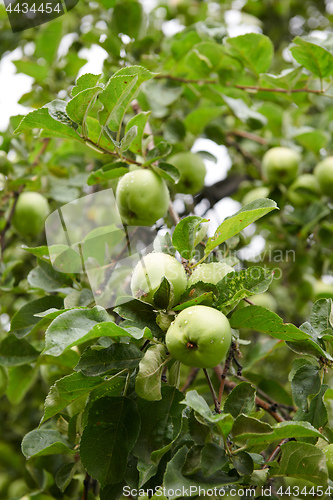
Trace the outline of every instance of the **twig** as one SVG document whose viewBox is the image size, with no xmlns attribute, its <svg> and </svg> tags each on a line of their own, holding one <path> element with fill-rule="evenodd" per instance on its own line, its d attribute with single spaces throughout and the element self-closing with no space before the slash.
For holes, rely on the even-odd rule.
<svg viewBox="0 0 333 500">
<path fill-rule="evenodd" d="M 269 467 L 268 463 L 274 461 L 277 456 L 279 453 L 282 445 L 290 441 L 292 439 L 290 438 L 286 438 L 282 440 L 273 451 L 269 457 L 266 464 L 264 465 L 263 469 L 264 469 Z"/>
<path fill-rule="evenodd" d="M 233 147 L 242 155 L 247 162 L 252 163 L 258 170 L 260 174 L 261 171 L 261 164 L 259 160 L 254 156 L 250 153 L 242 148 L 238 142 L 230 139 L 231 138 L 226 137 L 226 142 L 228 146 Z"/>
<path fill-rule="evenodd" d="M 226 377 L 229 370 L 232 358 L 233 352 L 233 345 L 231 345 L 228 356 L 226 359 L 224 367 L 221 376 L 221 383 L 220 385 L 218 399 L 219 405 L 221 405 L 222 398 L 223 394 Z"/>
<path fill-rule="evenodd" d="M 41 155 L 43 155 L 51 139 L 49 138 L 44 138 L 43 141 L 43 145 L 37 155 L 32 165 L 34 167 L 38 165 Z"/>
<path fill-rule="evenodd" d="M 209 387 L 211 393 L 214 401 L 215 411 L 218 413 L 222 413 L 220 409 L 220 404 L 217 397 L 213 386 L 211 380 L 207 371 L 208 370 L 204 368 L 203 370 L 207 380 Z"/>
<path fill-rule="evenodd" d="M 108 154 L 112 156 L 120 159 L 120 157 L 118 153 L 113 151 L 108 150 L 99 145 L 90 139 L 82 136 L 80 136 L 87 144 L 92 146 L 96 148 L 105 154 Z M 130 158 L 122 156 L 122 160 L 127 163 L 132 164 L 134 164 L 140 166 L 143 164 L 139 162 Z"/>
<path fill-rule="evenodd" d="M 191 84 L 205 85 L 206 84 L 219 84 L 218 80 L 210 79 L 191 79 L 180 77 L 175 76 L 167 74 L 160 74 L 153 77 L 156 79 L 167 79 L 175 81 L 182 83 Z"/>
<path fill-rule="evenodd" d="M 89 490 L 91 477 L 90 476 L 87 472 L 84 480 L 83 483 L 84 486 L 82 500 L 88 500 L 88 492 Z"/>
<path fill-rule="evenodd" d="M 183 386 L 180 390 L 182 391 L 180 392 L 185 392 L 192 384 L 194 382 L 199 371 L 199 368 L 192 368 Z"/>
<path fill-rule="evenodd" d="M 169 211 L 170 215 L 173 220 L 174 224 L 177 225 L 179 223 L 180 219 L 180 218 L 177 212 L 174 207 L 173 203 L 170 200 L 169 207 Z"/>
<path fill-rule="evenodd" d="M 14 201 L 9 214 L 5 225 L 3 229 L 0 234 L 0 248 L 1 252 L 0 261 L 1 263 L 3 260 L 3 255 L 5 247 L 5 236 L 7 231 L 10 227 L 11 225 L 11 221 L 14 214 L 19 195 L 20 195 L 23 190 L 25 186 L 26 185 L 21 185 L 18 189 L 18 190 L 14 192 Z"/>
<path fill-rule="evenodd" d="M 241 130 L 233 130 L 228 132 L 227 131 L 227 135 L 233 136 L 237 136 L 245 138 L 258 143 L 262 145 L 267 145 L 268 143 L 269 142 L 265 139 L 259 136 L 249 132 Z"/>
<path fill-rule="evenodd" d="M 251 305 L 255 305 L 251 300 L 247 298 L 243 298 L 244 301 Z"/>
</svg>

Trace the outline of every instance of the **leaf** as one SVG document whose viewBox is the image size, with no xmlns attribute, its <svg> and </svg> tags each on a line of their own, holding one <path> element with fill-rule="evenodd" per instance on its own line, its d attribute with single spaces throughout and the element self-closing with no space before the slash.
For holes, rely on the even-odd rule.
<svg viewBox="0 0 333 500">
<path fill-rule="evenodd" d="M 92 87 L 84 90 L 78 93 L 67 103 L 66 108 L 66 112 L 69 118 L 80 125 L 82 125 L 89 110 L 94 103 L 98 95 L 102 91 L 101 87 Z"/>
<path fill-rule="evenodd" d="M 111 78 L 99 96 L 99 102 L 103 105 L 103 109 L 99 113 L 99 121 L 102 126 L 107 126 L 113 131 L 117 131 L 122 121 L 127 108 L 130 103 L 134 98 L 137 91 L 143 82 L 152 78 L 153 74 L 144 68 L 139 66 L 130 66 L 118 70 Z"/>
<path fill-rule="evenodd" d="M 317 394 L 320 390 L 321 386 L 321 382 L 319 374 L 320 369 L 316 366 L 307 364 L 299 368 L 296 372 L 292 380 L 292 392 L 295 403 L 298 407 L 305 411 L 309 410 L 308 409 L 308 396 L 313 394 Z"/>
<path fill-rule="evenodd" d="M 186 55 L 184 60 L 184 64 L 201 77 L 203 76 L 207 76 L 213 72 L 216 69 L 224 55 L 224 51 L 220 44 L 210 41 L 202 41 L 194 46 Z"/>
<path fill-rule="evenodd" d="M 13 317 L 11 323 L 11 328 L 10 332 L 14 334 L 18 338 L 24 337 L 30 333 L 36 331 L 41 326 L 48 323 L 48 321 L 42 320 L 36 314 L 43 312 L 51 307 L 59 309 L 63 308 L 63 298 L 56 296 L 46 296 L 39 299 L 29 302 L 16 312 Z"/>
<path fill-rule="evenodd" d="M 27 280 L 31 287 L 43 289 L 45 291 L 50 292 L 54 292 L 58 291 L 67 292 L 71 291 L 70 284 L 71 286 L 72 282 L 64 273 L 57 272 L 49 263 L 39 259 L 37 261 L 38 265 L 36 268 L 32 269 L 28 275 Z"/>
<path fill-rule="evenodd" d="M 306 411 L 299 409 L 296 413 L 294 417 L 294 421 L 305 421 L 311 423 L 315 428 L 319 429 L 327 424 L 328 420 L 328 413 L 323 399 L 325 392 L 329 389 L 329 385 L 322 385 L 319 393 L 313 397 L 310 403 L 310 407 L 308 411 Z"/>
<path fill-rule="evenodd" d="M 0 364 L 6 367 L 18 366 L 31 363 L 35 361 L 39 356 L 39 352 L 28 342 L 24 339 L 17 339 L 15 335 L 10 334 L 2 340 L 0 347 Z"/>
<path fill-rule="evenodd" d="M 97 85 L 102 76 L 102 74 L 97 74 L 87 73 L 82 75 L 77 79 L 75 84 L 72 89 L 71 93 L 72 97 L 74 97 L 81 92 L 87 89 L 91 89 Z"/>
<path fill-rule="evenodd" d="M 134 334 L 120 327 L 110 320 L 111 318 L 102 306 L 96 306 L 90 309 L 75 309 L 67 311 L 53 321 L 46 331 L 45 340 L 45 348 L 42 354 L 50 354 L 54 356 L 58 356 L 63 352 L 76 345 L 79 345 L 89 340 L 100 337 L 116 337 L 131 336 Z"/>
<path fill-rule="evenodd" d="M 6 395 L 9 401 L 13 405 L 18 405 L 23 400 L 30 388 L 34 385 L 39 374 L 39 369 L 26 364 L 26 365 L 17 366 L 9 368 L 8 369 L 9 382 L 6 391 Z"/>
<path fill-rule="evenodd" d="M 266 117 L 258 112 L 253 110 L 247 106 L 243 99 L 236 99 L 229 97 L 223 94 L 222 96 L 224 100 L 233 113 L 241 122 L 246 124 L 253 128 L 260 128 L 267 125 L 267 121 Z"/>
<path fill-rule="evenodd" d="M 318 299 L 313 305 L 310 316 L 310 322 L 315 332 L 317 338 L 324 331 L 333 330 L 332 320 L 333 308 L 333 304 L 331 299 Z"/>
<path fill-rule="evenodd" d="M 164 276 L 161 281 L 160 285 L 154 294 L 153 299 L 154 305 L 155 303 L 156 308 L 161 309 L 165 309 L 168 307 L 170 300 L 170 295 L 171 287 L 170 283 L 166 277 Z"/>
<path fill-rule="evenodd" d="M 44 414 L 41 421 L 41 424 L 58 413 L 60 412 L 70 404 L 83 396 L 87 396 L 94 389 L 101 387 L 108 391 L 108 394 L 118 396 L 123 388 L 124 382 L 119 377 L 114 376 L 109 379 L 94 377 L 87 377 L 80 373 L 73 373 L 60 379 L 51 388 L 45 400 L 44 409 Z"/>
<path fill-rule="evenodd" d="M 311 482 L 312 482 L 320 486 L 327 484 L 327 471 L 325 454 L 317 447 L 313 445 L 294 441 L 291 441 L 282 445 L 281 448 L 282 453 L 278 468 L 274 471 L 275 475 L 284 476 L 282 477 L 289 476 L 306 479 L 311 478 Z"/>
<path fill-rule="evenodd" d="M 139 36 L 143 20 L 143 7 L 139 2 L 135 2 L 127 0 L 122 0 L 122 2 L 116 2 L 113 11 L 111 22 L 111 28 L 113 33 L 121 33 L 125 34 L 131 38 L 131 39 L 136 38 Z"/>
<path fill-rule="evenodd" d="M 205 477 L 210 476 L 222 468 L 228 461 L 224 449 L 220 446 L 214 443 L 207 443 L 203 448 L 201 452 L 201 464 L 202 472 Z"/>
<path fill-rule="evenodd" d="M 35 40 L 36 46 L 34 56 L 37 61 L 40 57 L 44 59 L 49 63 L 50 67 L 54 62 L 62 36 L 63 26 L 62 20 L 57 20 L 53 19 L 52 23 L 45 25 L 39 30 Z"/>
<path fill-rule="evenodd" d="M 162 388 L 162 398 L 158 401 L 149 401 L 142 399 L 138 399 L 138 409 L 141 420 L 141 430 L 137 441 L 133 449 L 133 454 L 146 463 L 158 463 L 160 457 L 158 456 L 157 451 L 164 448 L 177 438 L 181 429 L 181 417 L 183 408 L 179 403 L 183 400 L 184 396 L 180 391 L 173 386 L 164 386 Z"/>
<path fill-rule="evenodd" d="M 55 478 L 55 482 L 57 486 L 60 490 L 63 493 L 72 480 L 75 474 L 78 472 L 79 468 L 79 464 L 80 463 L 76 462 L 74 463 L 67 463 L 62 466 L 56 473 Z"/>
<path fill-rule="evenodd" d="M 273 275 L 271 271 L 258 266 L 253 266 L 245 270 L 230 273 L 221 280 L 216 286 L 218 293 L 218 298 L 214 305 L 220 309 L 252 295 L 262 293 L 267 290 L 273 279 Z"/>
<path fill-rule="evenodd" d="M 224 405 L 224 412 L 229 413 L 235 418 L 242 413 L 247 414 L 252 412 L 255 406 L 255 390 L 250 383 L 246 382 L 242 382 L 235 387 L 230 393 L 227 398 Z"/>
<path fill-rule="evenodd" d="M 134 125 L 127 131 L 121 141 L 120 146 L 120 151 L 123 152 L 127 150 L 132 142 L 135 138 L 137 134 L 137 127 L 138 126 Z"/>
<path fill-rule="evenodd" d="M 60 137 L 82 141 L 80 137 L 73 128 L 52 118 L 49 113 L 48 109 L 44 107 L 33 111 L 27 114 L 22 120 L 17 128 L 14 133 L 18 134 L 26 130 L 36 128 L 43 129 L 43 137 L 53 137 L 54 133 L 56 137 Z M 48 131 L 50 133 L 48 136 Z"/>
<path fill-rule="evenodd" d="M 47 64 L 43 65 L 28 59 L 20 59 L 22 60 L 13 61 L 18 73 L 23 73 L 32 77 L 38 82 L 43 82 L 48 76 L 50 70 Z"/>
<path fill-rule="evenodd" d="M 308 422 L 284 421 L 286 422 L 281 422 L 275 425 L 271 434 L 267 433 L 255 435 L 251 435 L 245 432 L 244 435 L 238 435 L 237 438 L 238 441 L 243 441 L 248 439 L 247 446 L 250 447 L 260 445 L 278 440 L 280 441 L 284 439 L 295 438 L 301 438 L 312 437 L 317 438 L 323 435 Z"/>
<path fill-rule="evenodd" d="M 151 401 L 159 400 L 162 398 L 161 391 L 161 377 L 164 367 L 170 361 L 170 356 L 166 356 L 166 350 L 164 345 L 157 344 L 149 347 L 140 363 L 138 372 L 135 383 L 135 389 L 137 394 L 144 399 Z"/>
<path fill-rule="evenodd" d="M 329 139 L 329 135 L 323 130 L 310 129 L 310 130 L 298 133 L 292 137 L 305 148 L 311 151 L 316 154 L 319 154 L 320 150 L 326 147 Z"/>
<path fill-rule="evenodd" d="M 54 99 L 54 100 L 46 104 L 45 106 L 48 110 L 49 113 L 52 118 L 66 125 L 67 125 L 75 130 L 78 128 L 78 124 L 71 120 L 67 114 L 66 109 L 67 102 L 60 99 Z"/>
<path fill-rule="evenodd" d="M 92 172 L 89 176 L 86 183 L 90 186 L 101 183 L 109 181 L 111 179 L 115 179 L 122 176 L 128 172 L 128 164 L 121 162 L 115 162 L 110 164 L 104 165 L 102 168 Z"/>
<path fill-rule="evenodd" d="M 254 463 L 252 458 L 250 454 L 244 451 L 240 451 L 233 459 L 233 464 L 235 468 L 240 474 L 247 475 L 251 475 L 253 471 L 254 467 Z"/>
<path fill-rule="evenodd" d="M 309 338 L 307 334 L 303 332 L 293 324 L 288 323 L 284 323 L 282 319 L 275 313 L 267 309 L 260 306 L 249 306 L 242 309 L 236 310 L 232 315 L 230 323 L 233 328 L 250 328 L 260 332 L 268 334 L 276 338 L 289 341 L 306 339 Z"/>
<path fill-rule="evenodd" d="M 127 320 L 126 325 L 130 325 L 134 326 L 138 328 L 149 328 L 153 334 L 155 336 L 159 338 L 164 336 L 164 332 L 160 329 L 156 323 L 156 316 L 154 310 L 152 306 L 141 301 L 136 299 L 123 303 L 123 304 L 115 308 L 115 312 L 123 318 Z"/>
<path fill-rule="evenodd" d="M 266 423 L 252 417 L 246 416 L 242 414 L 237 417 L 234 423 L 232 430 L 232 435 L 239 440 L 244 441 L 250 438 L 259 438 L 263 439 L 267 435 L 271 435 L 273 432 L 273 427 Z"/>
<path fill-rule="evenodd" d="M 136 115 L 130 119 L 126 125 L 125 130 L 126 134 L 133 126 L 137 126 L 137 134 L 134 138 L 129 147 L 129 148 L 133 153 L 142 155 L 142 142 L 147 122 L 151 113 L 150 111 L 146 112 L 142 112 Z"/>
<path fill-rule="evenodd" d="M 88 423 L 83 432 L 80 443 L 80 455 L 82 463 L 89 475 L 98 480 L 103 488 L 107 484 L 112 484 L 117 483 L 122 480 L 126 472 L 128 456 L 136 441 L 140 430 L 140 418 L 138 413 L 136 403 L 125 397 L 104 397 L 96 401 L 89 410 Z"/>
<path fill-rule="evenodd" d="M 178 169 L 174 166 L 170 164 L 162 162 L 161 162 L 157 165 L 152 167 L 155 172 L 165 179 L 170 182 L 178 182 L 180 178 L 180 173 Z"/>
<path fill-rule="evenodd" d="M 149 150 L 146 156 L 146 160 L 144 164 L 146 166 L 159 160 L 169 155 L 172 149 L 172 146 L 168 143 L 164 141 L 160 141 L 154 148 Z"/>
<path fill-rule="evenodd" d="M 88 347 L 82 354 L 78 363 L 74 369 L 75 371 L 80 372 L 87 376 L 101 376 L 110 371 L 127 369 L 132 370 L 138 366 L 144 354 L 133 344 L 115 343 L 106 348 Z"/>
<path fill-rule="evenodd" d="M 244 68 L 249 69 L 253 74 L 257 76 L 261 73 L 266 72 L 269 68 L 271 64 L 273 56 L 273 45 L 270 39 L 265 35 L 254 33 L 250 33 L 231 38 L 227 38 L 226 43 L 228 53 L 233 57 L 240 61 Z"/>
<path fill-rule="evenodd" d="M 73 454 L 77 452 L 69 448 L 67 441 L 59 432 L 51 429 L 41 429 L 39 430 L 34 430 L 25 435 L 22 441 L 22 452 L 26 458 L 59 454 Z"/>
<path fill-rule="evenodd" d="M 233 236 L 237 234 L 249 225 L 273 210 L 278 209 L 275 201 L 266 198 L 262 198 L 254 201 L 242 207 L 242 209 L 230 217 L 226 218 L 217 229 L 213 237 L 208 239 L 205 250 L 206 255 L 209 253 L 215 248 Z"/>
<path fill-rule="evenodd" d="M 200 226 L 203 222 L 207 222 L 207 220 L 197 216 L 188 216 L 180 220 L 180 221 L 176 226 L 173 233 L 172 240 L 173 245 L 180 254 L 183 259 L 189 260 L 193 257 L 195 249 L 195 241 L 196 235 L 200 228 Z"/>
<path fill-rule="evenodd" d="M 190 132 L 195 135 L 199 135 L 206 126 L 213 120 L 218 117 L 222 115 L 222 107 L 201 107 L 200 107 L 192 111 L 186 115 L 184 122 L 186 129 Z"/>
<path fill-rule="evenodd" d="M 328 50 L 316 44 L 307 41 L 297 36 L 292 42 L 296 45 L 290 48 L 292 55 L 297 62 L 321 79 L 331 76 L 333 73 L 333 56 Z"/>
</svg>

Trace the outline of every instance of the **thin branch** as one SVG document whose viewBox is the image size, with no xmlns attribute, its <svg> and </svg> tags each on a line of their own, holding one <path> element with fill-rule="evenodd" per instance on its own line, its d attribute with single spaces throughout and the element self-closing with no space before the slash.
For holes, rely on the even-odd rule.
<svg viewBox="0 0 333 500">
<path fill-rule="evenodd" d="M 237 136 L 245 138 L 258 143 L 262 145 L 267 145 L 268 141 L 265 139 L 255 134 L 242 130 L 232 130 L 228 132 L 227 131 L 227 135 L 233 136 Z"/>
<path fill-rule="evenodd" d="M 210 79 L 190 79 L 171 75 L 167 74 L 160 74 L 153 77 L 156 79 L 168 79 L 174 81 L 187 84 L 196 84 L 200 85 L 211 84 L 219 84 L 218 80 Z"/>
<path fill-rule="evenodd" d="M 229 370 L 232 358 L 233 352 L 233 345 L 231 345 L 228 356 L 226 359 L 224 367 L 221 376 L 221 383 L 220 385 L 218 399 L 219 405 L 221 405 L 222 398 L 223 394 L 226 377 Z"/>
<path fill-rule="evenodd" d="M 255 305 L 251 300 L 247 298 L 243 298 L 244 301 L 251 305 Z"/>
<path fill-rule="evenodd" d="M 169 212 L 172 219 L 175 225 L 179 224 L 180 218 L 177 212 L 174 207 L 173 203 L 170 200 L 169 207 Z"/>
<path fill-rule="evenodd" d="M 5 225 L 3 229 L 0 234 L 0 252 L 1 250 L 0 262 L 4 261 L 3 260 L 3 254 L 6 246 L 5 239 L 6 232 L 7 232 L 11 225 L 11 221 L 14 214 L 19 195 L 20 195 L 23 190 L 25 186 L 26 185 L 21 185 L 18 189 L 18 190 L 14 192 L 14 201 L 9 214 Z"/>
<path fill-rule="evenodd" d="M 183 386 L 180 390 L 182 391 L 180 392 L 185 392 L 192 384 L 194 382 L 199 371 L 199 368 L 192 368 Z"/>
<path fill-rule="evenodd" d="M 209 387 L 211 393 L 214 401 L 215 411 L 218 413 L 222 413 L 220 409 L 220 404 L 216 395 L 215 391 L 208 373 L 206 369 L 204 368 L 203 370 L 207 380 Z"/>
<path fill-rule="evenodd" d="M 90 484 L 91 477 L 90 476 L 87 472 L 85 478 L 83 482 L 84 488 L 83 493 L 82 500 L 88 500 L 88 495 Z"/>
<path fill-rule="evenodd" d="M 82 139 L 89 145 L 89 144 L 98 150 L 105 154 L 108 154 L 114 157 L 119 158 L 120 158 L 119 154 L 116 152 L 108 150 L 99 145 L 90 139 L 81 136 Z M 135 160 L 123 156 L 122 159 L 125 162 L 130 164 L 134 164 L 140 166 L 143 164 Z"/>
<path fill-rule="evenodd" d="M 273 451 L 269 457 L 266 464 L 264 465 L 263 469 L 267 468 L 269 467 L 268 463 L 274 461 L 278 455 L 280 451 L 282 445 L 290 441 L 292 439 L 290 438 L 286 438 L 282 440 Z"/>
<path fill-rule="evenodd" d="M 43 145 L 37 155 L 32 165 L 34 167 L 38 165 L 40 158 L 44 153 L 47 148 L 48 145 L 51 139 L 50 138 L 46 138 L 44 139 L 43 140 Z"/>
</svg>

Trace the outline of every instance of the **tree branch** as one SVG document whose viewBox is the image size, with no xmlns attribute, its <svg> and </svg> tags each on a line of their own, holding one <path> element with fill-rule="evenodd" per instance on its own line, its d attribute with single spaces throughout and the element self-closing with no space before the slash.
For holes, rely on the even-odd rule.
<svg viewBox="0 0 333 500">
<path fill-rule="evenodd" d="M 215 411 L 218 413 L 222 413 L 220 409 L 220 405 L 217 397 L 213 386 L 211 380 L 207 371 L 208 370 L 204 368 L 203 370 L 207 380 L 209 387 L 211 393 L 214 401 Z"/>
<path fill-rule="evenodd" d="M 26 185 L 21 185 L 15 193 L 14 191 L 14 201 L 9 214 L 5 225 L 3 229 L 0 234 L 0 252 L 1 250 L 0 262 L 4 261 L 3 260 L 3 253 L 5 249 L 6 244 L 5 243 L 5 236 L 7 231 L 10 227 L 11 225 L 11 221 L 14 214 L 19 195 L 20 195 L 23 190 L 25 186 Z"/>
</svg>

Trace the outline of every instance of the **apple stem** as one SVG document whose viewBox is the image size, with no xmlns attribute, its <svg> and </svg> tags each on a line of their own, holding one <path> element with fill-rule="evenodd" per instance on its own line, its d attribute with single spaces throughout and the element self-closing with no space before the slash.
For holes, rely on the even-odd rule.
<svg viewBox="0 0 333 500">
<path fill-rule="evenodd" d="M 208 370 L 204 368 L 203 370 L 207 380 L 209 387 L 211 393 L 214 401 L 214 404 L 216 413 L 222 413 L 220 409 L 220 404 L 217 397 L 213 386 L 209 375 L 207 371 Z"/>
</svg>

